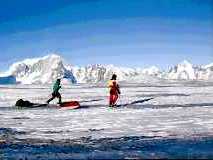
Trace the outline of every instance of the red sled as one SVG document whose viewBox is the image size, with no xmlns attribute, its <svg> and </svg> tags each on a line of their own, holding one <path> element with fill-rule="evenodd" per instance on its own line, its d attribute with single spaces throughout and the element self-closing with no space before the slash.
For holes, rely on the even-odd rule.
<svg viewBox="0 0 213 160">
<path fill-rule="evenodd" d="M 80 107 L 80 105 L 78 101 L 66 101 L 68 102 L 64 102 L 60 104 L 60 107 L 64 109 L 76 109 Z"/>
</svg>

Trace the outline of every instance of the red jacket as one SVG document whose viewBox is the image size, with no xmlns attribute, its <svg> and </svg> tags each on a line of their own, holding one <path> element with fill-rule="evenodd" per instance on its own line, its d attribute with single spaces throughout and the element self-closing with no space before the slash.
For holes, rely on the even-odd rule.
<svg viewBox="0 0 213 160">
<path fill-rule="evenodd" d="M 120 90 L 119 86 L 116 81 L 117 80 L 111 80 L 108 82 L 108 86 L 110 90 L 110 94 L 120 94 Z"/>
</svg>

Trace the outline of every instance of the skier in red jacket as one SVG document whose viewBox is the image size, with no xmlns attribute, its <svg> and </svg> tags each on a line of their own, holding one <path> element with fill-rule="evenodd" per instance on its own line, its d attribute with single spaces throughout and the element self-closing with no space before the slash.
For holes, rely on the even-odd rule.
<svg viewBox="0 0 213 160">
<path fill-rule="evenodd" d="M 111 79 L 108 83 L 108 86 L 110 90 L 109 91 L 110 94 L 109 99 L 109 106 L 112 107 L 116 106 L 116 103 L 120 94 L 120 89 L 118 84 L 116 80 L 117 76 L 116 74 L 113 74 Z"/>
</svg>

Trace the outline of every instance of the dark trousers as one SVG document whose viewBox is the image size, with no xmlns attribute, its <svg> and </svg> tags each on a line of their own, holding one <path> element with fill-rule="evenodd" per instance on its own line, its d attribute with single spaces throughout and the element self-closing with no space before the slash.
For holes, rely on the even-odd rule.
<svg viewBox="0 0 213 160">
<path fill-rule="evenodd" d="M 58 98 L 59 99 L 59 103 L 62 103 L 61 96 L 62 95 L 58 92 L 54 92 L 53 91 L 52 96 L 47 102 L 48 103 L 52 101 L 53 99 Z"/>
</svg>

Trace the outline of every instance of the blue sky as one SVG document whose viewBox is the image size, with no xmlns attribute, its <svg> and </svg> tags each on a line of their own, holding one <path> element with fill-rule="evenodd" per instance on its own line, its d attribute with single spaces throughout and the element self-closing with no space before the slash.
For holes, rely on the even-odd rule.
<svg viewBox="0 0 213 160">
<path fill-rule="evenodd" d="M 0 1 L 0 55 L 1 53 L 0 64 L 1 70 L 5 70 L 11 63 L 26 58 L 42 56 L 54 52 L 62 56 L 66 61 L 75 65 L 85 65 L 93 63 L 104 64 L 113 64 L 121 66 L 138 67 L 146 67 L 151 65 L 155 65 L 161 68 L 166 68 L 171 65 L 178 63 L 184 59 L 186 59 L 196 64 L 205 64 L 213 62 L 213 0 L 44 0 L 9 0 L 5 1 Z"/>
</svg>

